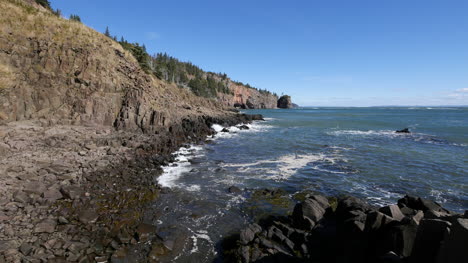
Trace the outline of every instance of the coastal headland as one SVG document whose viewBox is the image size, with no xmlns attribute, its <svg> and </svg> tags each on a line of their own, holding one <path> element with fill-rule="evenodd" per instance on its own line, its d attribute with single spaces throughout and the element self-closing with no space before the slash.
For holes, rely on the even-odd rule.
<svg viewBox="0 0 468 263">
<path fill-rule="evenodd" d="M 155 180 L 162 172 L 162 167 L 174 161 L 173 152 L 194 143 L 202 143 L 206 137 L 215 133 L 214 124 L 226 127 L 263 120 L 263 116 L 242 114 L 236 109 L 287 108 L 293 107 L 290 96 L 279 98 L 276 94 L 234 81 L 221 74 L 200 71 L 183 63 L 177 65 L 187 68 L 185 80 L 176 81 L 169 71 L 155 71 L 134 54 L 139 45 L 117 41 L 86 26 L 77 19 L 64 19 L 41 1 L 27 0 L 0 0 L 0 192 L 0 262 L 158 262 L 175 248 L 173 242 L 158 235 L 156 226 L 143 222 L 146 210 L 165 190 Z M 455 256 L 460 259 L 458 247 L 466 242 L 467 233 L 466 216 L 449 212 L 433 202 L 406 196 L 398 205 L 377 209 L 352 198 L 338 200 L 335 208 L 328 198 L 312 195 L 297 205 L 291 218 L 283 218 L 258 225 L 254 224 L 243 230 L 232 246 L 226 248 L 228 260 L 247 262 L 290 259 L 304 260 L 332 258 L 322 253 L 314 254 L 314 242 L 335 241 L 348 253 L 368 253 L 361 245 L 375 240 L 377 232 L 389 240 L 384 247 L 376 246 L 380 252 L 364 258 L 374 259 L 383 255 L 397 263 L 415 253 L 423 258 L 433 256 L 418 251 L 437 247 L 439 262 L 450 262 Z M 137 257 L 129 251 L 140 246 L 145 248 Z M 356 237 L 360 243 L 349 247 L 345 241 Z M 337 236 L 335 230 L 342 227 L 343 231 Z"/>
</svg>

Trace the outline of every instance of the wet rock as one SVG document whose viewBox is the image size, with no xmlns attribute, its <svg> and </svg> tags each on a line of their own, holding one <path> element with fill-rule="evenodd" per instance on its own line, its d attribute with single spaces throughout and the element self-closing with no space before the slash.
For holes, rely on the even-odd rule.
<svg viewBox="0 0 468 263">
<path fill-rule="evenodd" d="M 249 130 L 250 128 L 246 125 L 241 125 L 237 127 L 241 130 Z"/>
<path fill-rule="evenodd" d="M 324 207 L 322 203 L 313 198 L 309 198 L 304 201 L 300 203 L 295 206 L 292 217 L 295 225 L 300 228 L 310 230 L 315 226 L 315 223 L 322 219 L 326 211 L 326 207 Z"/>
<path fill-rule="evenodd" d="M 84 224 L 91 224 L 96 223 L 99 217 L 99 214 L 93 209 L 84 209 L 86 210 L 82 210 L 78 215 L 78 220 Z"/>
<path fill-rule="evenodd" d="M 56 224 L 56 220 L 52 219 L 45 219 L 43 220 L 35 226 L 34 231 L 36 233 L 53 233 L 55 230 Z"/>
<path fill-rule="evenodd" d="M 397 130 L 396 129 L 396 133 L 411 133 L 408 128 L 403 128 L 405 129 Z"/>
<path fill-rule="evenodd" d="M 159 257 L 166 255 L 169 251 L 161 242 L 157 242 L 152 245 L 151 250 L 148 255 L 148 257 L 151 261 L 152 262 L 156 261 Z"/>
<path fill-rule="evenodd" d="M 240 231 L 240 243 L 246 245 L 254 240 L 256 234 L 261 232 L 262 230 L 262 228 L 257 224 L 251 224 L 246 228 Z"/>
<path fill-rule="evenodd" d="M 235 194 L 239 194 L 243 191 L 241 189 L 235 186 L 232 186 L 228 188 L 228 192 L 231 193 Z"/>
<path fill-rule="evenodd" d="M 226 133 L 230 132 L 228 128 L 224 128 L 220 131 Z"/>
<path fill-rule="evenodd" d="M 136 235 L 138 239 L 140 242 L 144 242 L 148 240 L 152 234 L 153 235 L 156 231 L 157 230 L 156 226 L 151 225 L 144 223 L 140 223 L 136 229 Z"/>
<path fill-rule="evenodd" d="M 125 263 L 129 262 L 129 261 L 128 249 L 124 247 L 121 248 L 120 248 L 113 253 L 111 257 L 111 262 L 114 263 Z"/>
<path fill-rule="evenodd" d="M 379 209 L 379 211 L 394 219 L 398 221 L 400 221 L 405 217 L 398 206 L 396 205 L 389 205 L 391 206 L 386 206 Z"/>
</svg>

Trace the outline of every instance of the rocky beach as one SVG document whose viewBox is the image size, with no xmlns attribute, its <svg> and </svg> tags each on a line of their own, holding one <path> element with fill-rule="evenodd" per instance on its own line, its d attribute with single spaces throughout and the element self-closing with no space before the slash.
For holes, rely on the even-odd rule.
<svg viewBox="0 0 468 263">
<path fill-rule="evenodd" d="M 463 122 L 465 108 L 456 108 L 438 113 L 397 109 L 398 121 L 384 124 L 383 119 L 390 120 L 394 109 L 325 109 L 299 109 L 289 95 L 280 95 L 233 80 L 224 73 L 209 72 L 165 54 L 149 55 L 145 46 L 111 36 L 108 29 L 102 34 L 82 23 L 79 15 L 71 15 L 69 20 L 43 0 L 0 0 L 0 263 L 87 262 L 105 263 L 152 262 L 429 262 L 439 263 L 467 262 L 468 226 L 466 187 L 463 161 L 466 154 L 463 128 L 449 126 Z M 430 125 L 426 135 L 410 125 L 411 132 L 393 132 L 404 118 L 430 122 L 437 118 L 452 121 L 445 124 L 444 133 Z"/>
<path fill-rule="evenodd" d="M 216 119 L 209 118 L 201 122 L 195 121 L 186 123 L 184 130 L 172 134 L 153 136 L 115 131 L 110 127 L 57 126 L 43 127 L 40 122 L 26 121 L 10 123 L 0 128 L 2 158 L 0 163 L 2 199 L 0 245 L 3 262 L 109 262 L 127 262 L 119 259 L 128 260 L 127 248 L 140 242 L 154 241 L 156 252 L 161 244 L 157 242 L 155 227 L 141 222 L 146 208 L 150 202 L 156 202 L 161 189 L 156 182 L 156 178 L 161 172 L 161 165 L 167 164 L 173 160 L 171 153 L 184 145 L 203 141 L 206 136 L 215 132 L 210 128 L 213 123 L 229 126 L 240 123 L 248 123 L 262 116 L 239 115 L 232 113 Z M 133 260 L 152 259 L 146 253 Z"/>
</svg>

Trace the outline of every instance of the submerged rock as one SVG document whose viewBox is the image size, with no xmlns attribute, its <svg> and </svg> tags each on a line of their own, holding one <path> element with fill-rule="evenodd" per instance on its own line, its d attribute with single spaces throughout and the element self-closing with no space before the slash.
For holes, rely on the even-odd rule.
<svg viewBox="0 0 468 263">
<path fill-rule="evenodd" d="M 401 130 L 397 130 L 396 133 L 411 133 L 408 128 L 405 128 Z"/>
</svg>

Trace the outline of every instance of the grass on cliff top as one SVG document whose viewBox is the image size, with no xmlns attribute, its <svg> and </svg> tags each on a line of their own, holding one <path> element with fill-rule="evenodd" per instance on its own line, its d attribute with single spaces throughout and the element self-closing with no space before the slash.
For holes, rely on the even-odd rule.
<svg viewBox="0 0 468 263">
<path fill-rule="evenodd" d="M 0 28 L 3 35 L 9 38 L 16 36 L 20 36 L 28 38 L 35 38 L 49 40 L 59 44 L 70 43 L 76 45 L 89 45 L 95 47 L 102 45 L 107 45 L 125 52 L 120 45 L 96 31 L 81 23 L 60 17 L 58 17 L 49 11 L 45 10 L 41 10 L 21 1 L 15 0 L 0 0 Z"/>
<path fill-rule="evenodd" d="M 86 51 L 91 51 L 93 60 L 99 60 L 109 70 L 115 70 L 119 62 L 119 58 L 115 54 L 115 50 L 119 50 L 124 56 L 125 60 L 134 63 L 137 68 L 139 65 L 135 58 L 118 43 L 81 23 L 60 17 L 45 9 L 38 9 L 22 1 L 14 0 L 0 0 L 0 37 L 0 48 L 5 45 L 27 45 L 23 48 L 29 48 L 30 43 L 36 39 L 39 43 L 47 45 L 55 45 L 65 48 L 81 48 Z M 148 75 L 152 80 L 151 88 L 156 91 L 149 104 L 154 110 L 163 111 L 175 107 L 190 114 L 206 114 L 206 109 L 211 109 L 210 114 L 215 115 L 221 112 L 212 111 L 220 108 L 217 102 L 198 97 L 189 91 Z M 17 82 L 16 74 L 21 73 L 22 69 L 8 62 L 2 63 L 0 56 L 0 79 L 2 88 Z M 184 110 L 182 105 L 190 105 L 196 109 L 200 106 L 200 110 Z M 42 73 L 47 69 L 41 68 Z"/>
</svg>

